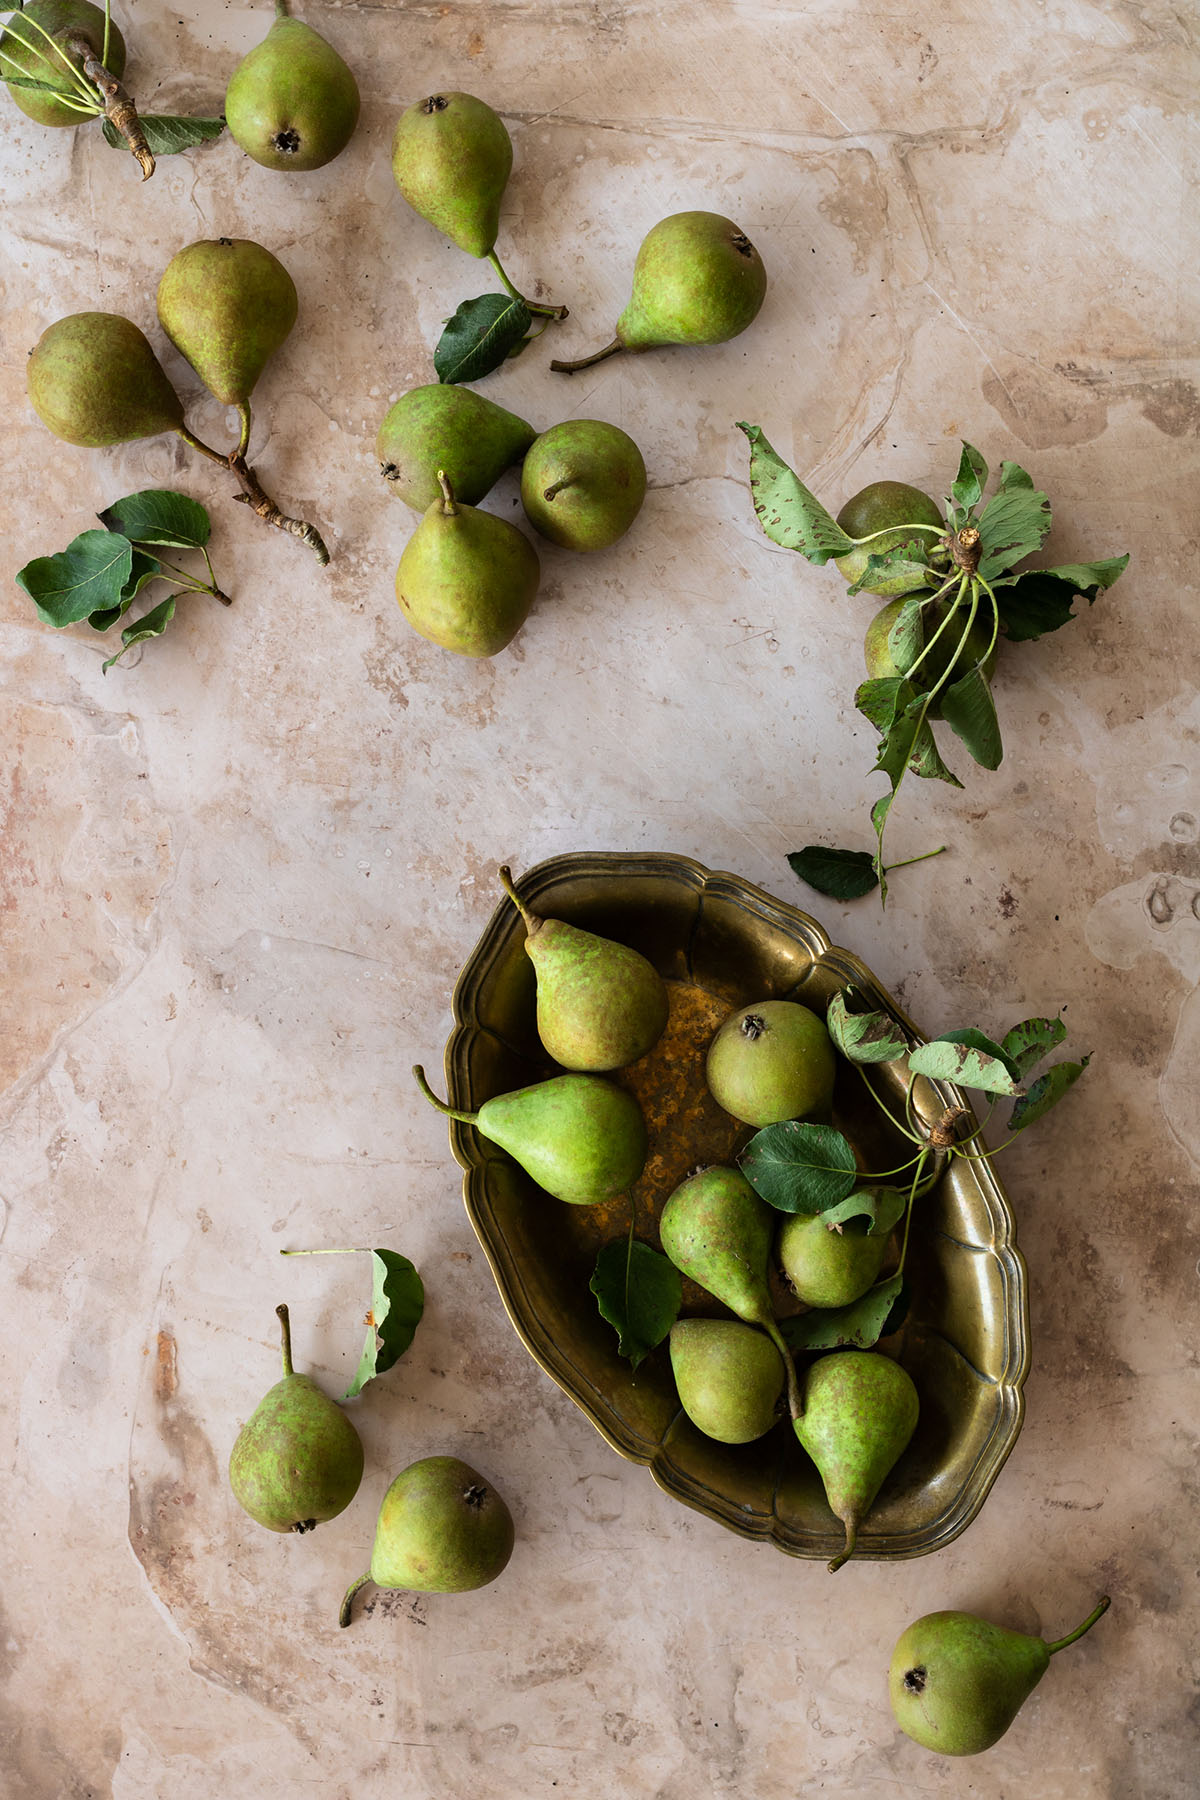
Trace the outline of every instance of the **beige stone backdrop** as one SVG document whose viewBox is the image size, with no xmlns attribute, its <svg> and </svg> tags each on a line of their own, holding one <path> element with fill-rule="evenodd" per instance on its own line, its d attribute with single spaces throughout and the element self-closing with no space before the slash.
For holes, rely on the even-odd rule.
<svg viewBox="0 0 1200 1800">
<path fill-rule="evenodd" d="M 908 0 L 506 0 L 318 6 L 301 7 L 359 73 L 364 117 L 344 156 L 312 175 L 268 174 L 227 139 L 163 162 L 149 184 L 91 128 L 52 132 L 0 108 L 3 479 L 0 1089 L 4 1800 L 212 1800 L 213 1794 L 693 1800 L 696 1795 L 1184 1800 L 1196 1775 L 1200 955 L 1195 18 L 1186 7 L 1059 0 L 923 8 Z M 465 1216 L 444 1127 L 409 1085 L 411 1062 L 440 1063 L 455 975 L 499 898 L 493 869 L 583 848 L 680 851 L 805 906 L 875 969 L 927 1032 L 1065 1010 L 1074 1049 L 1095 1055 L 1083 1084 L 1002 1162 L 1029 1268 L 1033 1351 L 1026 1428 L 975 1524 L 934 1557 L 825 1574 L 689 1513 L 617 1456 L 520 1346 Z M 403 205 L 389 175 L 390 131 L 403 106 L 442 86 L 477 92 L 504 114 L 516 146 L 500 248 L 515 278 L 569 304 L 572 318 L 483 389 L 542 427 L 572 414 L 616 421 L 644 446 L 652 491 L 630 537 L 587 562 L 544 546 L 542 595 L 513 648 L 477 666 L 416 639 L 397 613 L 391 578 L 413 516 L 381 490 L 372 443 L 388 401 L 431 374 L 440 320 L 491 281 Z M 1009 752 L 999 772 L 903 795 L 891 850 L 952 849 L 897 878 L 890 907 L 821 901 L 791 876 L 785 854 L 814 838 L 865 844 L 873 734 L 852 707 L 869 604 L 758 533 L 737 419 L 753 419 L 830 501 L 883 476 L 943 492 L 963 439 L 1024 464 L 1055 501 L 1054 561 L 1133 553 L 1125 579 L 1061 633 L 1004 655 L 994 684 Z M 257 392 L 254 456 L 281 501 L 319 522 L 334 553 L 328 569 L 230 503 L 231 482 L 165 437 L 93 454 L 51 440 L 25 402 L 25 354 L 51 319 L 84 308 L 123 310 L 152 336 L 204 436 L 227 425 L 155 324 L 156 281 L 177 248 L 219 234 L 258 238 L 293 272 L 302 314 Z M 349 1242 L 402 1248 L 425 1273 L 429 1309 L 410 1354 L 355 1406 L 369 1470 L 354 1508 L 310 1539 L 277 1540 L 242 1516 L 224 1483 L 229 1445 L 275 1372 L 274 1304 L 291 1302 L 298 1360 L 338 1392 L 358 1359 L 365 1270 L 353 1260 L 281 1263 L 280 1248 Z M 188 600 L 167 635 L 104 676 L 100 639 L 41 625 L 12 577 L 129 490 L 176 485 L 211 507 L 214 561 L 235 605 Z M 1105 1592 L 1112 1613 L 1053 1668 L 1007 1739 L 972 1763 L 940 1763 L 894 1729 L 883 1682 L 892 1642 L 916 1613 L 958 1605 L 1055 1637 Z M 392 1598 L 340 1633 L 337 1600 L 367 1559 L 377 1499 L 398 1467 L 438 1450 L 475 1460 L 512 1501 L 519 1543 L 505 1578 L 472 1598 Z M 567 382 L 547 362 L 608 340 L 645 230 L 690 206 L 733 215 L 762 249 L 771 287 L 752 331 L 726 347 L 615 360 Z M 218 111 L 230 71 L 270 24 L 269 4 L 123 5 L 132 89 L 147 110 Z M 488 503 L 512 516 L 514 477 Z"/>
</svg>

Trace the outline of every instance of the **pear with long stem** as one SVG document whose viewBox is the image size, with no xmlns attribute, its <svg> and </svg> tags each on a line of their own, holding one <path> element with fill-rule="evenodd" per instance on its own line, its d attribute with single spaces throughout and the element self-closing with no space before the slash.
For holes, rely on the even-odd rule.
<svg viewBox="0 0 1200 1800">
<path fill-rule="evenodd" d="M 88 0 L 32 0 L 10 19 L 0 39 L 0 81 L 7 85 L 15 104 L 34 121 L 50 127 L 72 127 L 91 117 L 104 117 L 126 142 L 142 170 L 143 181 L 153 174 L 155 165 L 135 103 L 120 81 L 126 63 L 126 47 L 120 31 L 112 24 L 107 3 L 102 11 Z"/>
</svg>

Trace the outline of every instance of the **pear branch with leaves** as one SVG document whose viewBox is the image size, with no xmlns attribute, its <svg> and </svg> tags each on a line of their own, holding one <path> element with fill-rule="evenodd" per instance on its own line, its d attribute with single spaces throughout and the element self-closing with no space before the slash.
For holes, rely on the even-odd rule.
<svg viewBox="0 0 1200 1800">
<path fill-rule="evenodd" d="M 840 899 L 858 898 L 878 885 L 886 903 L 888 866 L 884 859 L 884 834 L 896 796 L 907 774 L 963 786 L 943 759 L 932 732 L 935 721 L 947 724 L 980 767 L 995 770 L 1004 752 L 990 682 L 1001 635 L 1010 642 L 1032 641 L 1068 623 L 1078 594 L 1091 602 L 1127 568 L 1128 556 L 1045 569 L 1016 567 L 1040 548 L 1053 522 L 1049 500 L 1018 463 L 1003 462 L 997 491 L 985 502 L 988 466 L 976 448 L 964 442 L 957 475 L 941 508 L 919 490 L 894 482 L 874 483 L 847 502 L 835 519 L 780 458 L 757 425 L 740 424 L 751 444 L 750 485 L 756 514 L 767 537 L 819 566 L 832 560 L 848 583 L 848 593 L 870 592 L 888 600 L 866 631 L 867 678 L 855 692 L 855 705 L 877 729 L 880 739 L 874 769 L 888 777 L 889 789 L 872 804 L 875 854 L 810 845 L 788 858 L 795 873 L 819 891 Z"/>
</svg>

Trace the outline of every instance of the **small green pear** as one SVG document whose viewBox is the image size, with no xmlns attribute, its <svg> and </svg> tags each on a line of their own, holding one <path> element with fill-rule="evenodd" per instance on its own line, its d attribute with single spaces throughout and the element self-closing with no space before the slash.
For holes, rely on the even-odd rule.
<svg viewBox="0 0 1200 1800">
<path fill-rule="evenodd" d="M 703 210 L 674 214 L 656 224 L 641 243 L 635 263 L 631 299 L 619 318 L 614 341 L 596 354 L 572 362 L 552 361 L 551 370 L 569 373 L 594 364 L 623 349 L 639 352 L 666 345 L 714 345 L 735 338 L 754 321 L 766 294 L 766 274 L 760 255 L 743 231 L 727 218 Z"/>
<path fill-rule="evenodd" d="M 419 1065 L 412 1072 L 426 1098 L 445 1116 L 473 1126 L 517 1161 L 540 1187 L 555 1198 L 575 1205 L 590 1205 L 622 1195 L 641 1174 L 649 1146 L 642 1110 L 632 1095 L 599 1075 L 571 1073 L 486 1100 L 476 1114 L 454 1109 L 434 1096 Z"/>
<path fill-rule="evenodd" d="M 464 385 L 435 383 L 416 387 L 402 396 L 388 410 L 378 431 L 376 450 L 388 490 L 422 513 L 442 498 L 436 471 L 444 470 L 456 500 L 473 506 L 483 499 L 507 468 L 522 460 L 537 435 L 533 427 L 513 413 Z"/>
<path fill-rule="evenodd" d="M 437 470 L 443 496 L 429 508 L 402 553 L 396 575 L 396 598 L 408 622 L 422 637 L 460 655 L 483 659 L 494 655 L 507 646 L 525 621 L 536 595 L 540 577 L 540 560 L 526 537 L 505 519 L 458 502 L 444 470 Z"/>
<path fill-rule="evenodd" d="M 909 1442 L 917 1424 L 919 1404 L 916 1388 L 903 1367 L 877 1352 L 850 1350 L 823 1356 L 808 1370 L 804 1385 L 802 1416 L 795 1421 L 796 1435 L 820 1472 L 830 1508 L 845 1526 L 845 1549 L 827 1565 L 833 1573 L 855 1552 L 858 1527 L 870 1509 L 884 1481 Z"/>
<path fill-rule="evenodd" d="M 668 1020 L 668 996 L 664 981 L 650 962 L 631 947 L 560 920 L 540 917 L 529 910 L 516 892 L 508 867 L 499 869 L 500 880 L 526 925 L 525 949 L 537 973 L 537 1030 L 543 1045 L 554 1060 L 569 1070 L 604 1072 L 628 1066 L 647 1053 L 660 1038 Z"/>
<path fill-rule="evenodd" d="M 159 283 L 156 306 L 163 330 L 210 391 L 224 406 L 246 405 L 269 358 L 281 347 L 293 328 L 299 311 L 295 284 L 279 259 L 254 241 L 222 238 L 195 242 L 173 256 Z"/>
<path fill-rule="evenodd" d="M 866 1217 L 850 1218 L 835 1226 L 828 1225 L 821 1214 L 794 1213 L 783 1218 L 779 1231 L 776 1254 L 798 1298 L 813 1308 L 837 1308 L 851 1304 L 872 1286 L 882 1265 L 889 1240 L 888 1232 L 871 1235 Z"/>
<path fill-rule="evenodd" d="M 67 101 L 77 90 L 62 60 L 64 56 L 79 71 L 82 66 L 79 56 L 66 40 L 85 38 L 98 59 L 103 53 L 105 42 L 105 11 L 86 0 L 32 0 L 19 11 L 14 13 L 0 39 L 0 66 L 4 73 L 45 84 L 65 96 L 60 101 L 52 92 L 6 84 L 8 93 L 21 111 L 44 127 L 74 127 L 89 116 Z M 126 47 L 120 31 L 110 20 L 108 28 L 108 52 L 105 66 L 113 77 L 121 78 L 126 64 Z M 102 106 L 100 94 L 85 80 L 83 84 Z M 51 48 L 42 33 L 53 39 L 58 49 Z"/>
<path fill-rule="evenodd" d="M 792 1001 L 768 1000 L 744 1007 L 723 1022 L 710 1045 L 706 1062 L 706 1082 L 716 1102 L 740 1121 L 758 1127 L 827 1111 L 832 1103 L 837 1058 L 824 1020 L 805 1006 Z"/>
<path fill-rule="evenodd" d="M 229 1478 L 234 1497 L 251 1517 L 272 1531 L 302 1533 L 340 1514 L 355 1496 L 363 1474 L 364 1454 L 360 1437 L 344 1411 L 307 1376 L 293 1372 L 288 1309 L 282 1304 L 276 1308 L 281 1326 L 284 1377 L 269 1390 L 239 1433 L 230 1457 Z"/>
<path fill-rule="evenodd" d="M 521 498 L 526 515 L 540 534 L 561 547 L 581 552 L 599 551 L 611 546 L 627 532 L 641 508 L 646 493 L 646 469 L 639 447 L 623 430 L 604 421 L 568 420 L 540 435 L 526 455 L 522 469 Z"/>
<path fill-rule="evenodd" d="M 785 1383 L 785 1366 L 778 1350 L 767 1335 L 742 1321 L 701 1318 L 679 1319 L 670 1331 L 670 1353 L 672 1368 L 683 1409 L 698 1429 L 713 1439 L 728 1444 L 745 1444 L 762 1437 L 776 1421 Z"/>
<path fill-rule="evenodd" d="M 869 484 L 850 498 L 838 513 L 836 522 L 848 536 L 872 540 L 835 560 L 835 565 L 849 585 L 858 581 L 866 572 L 870 555 L 892 550 L 915 538 L 930 552 L 939 540 L 930 530 L 913 530 L 920 526 L 946 528 L 946 522 L 936 503 L 927 494 L 905 483 L 884 480 Z M 870 577 L 864 584 L 864 591 L 887 596 L 905 595 L 928 585 L 930 572 L 924 569 L 907 573 L 882 571 Z"/>
<path fill-rule="evenodd" d="M 60 439 L 82 447 L 99 448 L 180 429 L 184 420 L 182 404 L 143 333 L 129 319 L 108 312 L 85 312 L 67 316 L 48 326 L 27 360 L 28 397 L 43 423 Z"/>
<path fill-rule="evenodd" d="M 664 1206 L 659 1225 L 662 1250 L 681 1272 L 721 1301 L 742 1320 L 765 1330 L 783 1360 L 788 1382 L 789 1407 L 794 1417 L 798 1416 L 800 1402 L 793 1359 L 775 1321 L 768 1284 L 768 1263 L 777 1215 L 762 1199 L 739 1169 L 716 1164 L 695 1173 L 675 1189 Z"/>
<path fill-rule="evenodd" d="M 224 112 L 229 131 L 241 149 L 258 164 L 272 170 L 295 172 L 318 169 L 333 160 L 348 145 L 359 119 L 360 97 L 354 74 L 325 38 L 308 25 L 287 16 L 286 0 L 276 0 L 276 18 L 265 37 L 239 64 L 228 84 Z"/>
<path fill-rule="evenodd" d="M 907 1628 L 896 1644 L 889 1671 L 889 1695 L 897 1723 L 910 1738 L 924 1747 L 949 1756 L 974 1755 L 992 1746 L 1008 1729 L 1023 1704 L 1044 1675 L 1050 1656 L 1081 1638 L 1109 1607 L 1110 1599 L 1104 1595 L 1088 1618 L 1075 1630 L 1055 1643 L 998 1626 L 966 1612 L 942 1611 L 923 1616 Z"/>
<path fill-rule="evenodd" d="M 428 1593 L 457 1593 L 478 1589 L 497 1579 L 509 1562 L 514 1545 L 514 1525 L 508 1507 L 496 1490 L 470 1466 L 453 1456 L 434 1456 L 415 1462 L 398 1475 L 387 1490 L 379 1512 L 369 1571 L 350 1585 L 343 1599 L 338 1621 L 343 1628 L 350 1624 L 354 1597 L 369 1581 L 382 1588 Z"/>
<path fill-rule="evenodd" d="M 459 247 L 478 259 L 492 254 L 498 232 L 500 203 L 512 168 L 513 152 L 510 136 L 500 116 L 484 102 L 459 90 L 429 96 L 409 107 L 399 119 L 393 139 L 392 170 L 399 191 L 414 210 Z"/>
</svg>

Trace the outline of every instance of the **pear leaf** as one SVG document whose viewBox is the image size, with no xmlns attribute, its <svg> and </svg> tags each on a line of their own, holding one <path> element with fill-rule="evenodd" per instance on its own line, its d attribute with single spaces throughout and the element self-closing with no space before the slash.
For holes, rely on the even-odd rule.
<svg viewBox="0 0 1200 1800">
<path fill-rule="evenodd" d="M 909 769 L 921 779 L 939 779 L 959 789 L 964 785 L 945 763 L 939 751 L 930 726 L 927 719 L 915 736 L 908 764 Z"/>
<path fill-rule="evenodd" d="M 523 301 L 504 294 L 490 293 L 462 302 L 446 324 L 434 354 L 434 366 L 440 383 L 449 384 L 477 381 L 496 369 L 505 361 L 513 347 L 524 338 L 532 323 L 532 315 Z"/>
<path fill-rule="evenodd" d="M 1090 1060 L 1090 1055 L 1085 1055 L 1080 1062 L 1065 1062 L 1055 1065 L 1029 1087 L 1028 1092 L 1018 1099 L 1009 1118 L 1009 1130 L 1020 1131 L 1042 1117 L 1058 1103 L 1084 1072 Z"/>
<path fill-rule="evenodd" d="M 123 589 L 131 574 L 133 552 L 129 542 L 106 531 L 90 530 L 77 536 L 62 553 L 34 559 L 17 572 L 16 583 L 33 599 L 38 616 L 46 623 L 58 628 L 86 619 L 92 612 L 119 607 Z"/>
<path fill-rule="evenodd" d="M 1054 569 L 1034 570 L 1000 580 L 994 584 L 1002 629 L 1011 642 L 1031 641 L 1060 628 L 1072 619 L 1075 597 L 1082 595 L 1091 605 L 1099 592 L 1112 586 L 1129 564 L 1128 554 L 1089 564 L 1069 565 Z"/>
<path fill-rule="evenodd" d="M 680 1273 L 664 1254 L 631 1237 L 609 1243 L 599 1251 L 589 1286 L 602 1317 L 618 1332 L 618 1353 L 630 1361 L 634 1369 L 667 1337 L 682 1305 L 682 1279 Z"/>
<path fill-rule="evenodd" d="M 933 1079 L 946 1081 L 994 1095 L 1015 1096 L 1021 1093 L 1019 1067 L 1003 1048 L 975 1028 L 947 1032 L 912 1051 L 908 1063 L 910 1072 Z"/>
<path fill-rule="evenodd" d="M 788 855 L 787 860 L 796 876 L 819 892 L 840 900 L 853 900 L 871 892 L 878 884 L 873 857 L 865 852 L 809 844 L 801 850 Z"/>
<path fill-rule="evenodd" d="M 940 699 L 942 715 L 979 765 L 990 770 L 998 768 L 1004 756 L 999 726 L 989 684 L 980 667 L 976 666 L 967 675 L 942 691 Z"/>
<path fill-rule="evenodd" d="M 1039 549 L 1053 522 L 1048 496 L 1029 485 L 1004 487 L 988 501 L 979 518 L 981 555 L 977 573 L 987 581 Z"/>
<path fill-rule="evenodd" d="M 134 547 L 131 572 L 123 588 L 118 603 L 109 608 L 91 613 L 88 617 L 88 622 L 95 631 L 102 632 L 110 628 L 126 611 L 143 586 L 152 580 L 162 577 L 164 573 L 156 559 Z"/>
<path fill-rule="evenodd" d="M 133 645 L 153 637 L 161 636 L 174 615 L 176 600 L 184 596 L 180 593 L 169 597 L 122 631 L 122 649 L 102 663 L 102 670 L 105 674 Z"/>
<path fill-rule="evenodd" d="M 184 151 L 219 137 L 225 128 L 225 120 L 221 117 L 193 117 L 170 115 L 138 114 L 150 151 L 156 157 Z M 128 151 L 128 142 L 106 117 L 102 122 L 105 141 L 112 147 Z"/>
<path fill-rule="evenodd" d="M 887 729 L 878 747 L 874 770 L 883 772 L 890 778 L 894 788 L 898 786 L 915 745 L 920 730 L 924 723 L 929 701 L 925 696 L 915 695 L 896 716 Z"/>
<path fill-rule="evenodd" d="M 906 676 L 925 647 L 924 597 L 907 599 L 900 609 L 888 635 L 888 651 L 897 668 Z"/>
<path fill-rule="evenodd" d="M 738 1159 L 739 1167 L 759 1196 L 780 1212 L 816 1214 L 845 1199 L 855 1188 L 858 1171 L 853 1149 L 845 1137 L 833 1127 L 792 1121 L 769 1125 L 756 1133 Z"/>
<path fill-rule="evenodd" d="M 1064 1040 L 1068 1030 L 1060 1018 L 1039 1018 L 1027 1019 L 1013 1027 L 1001 1041 L 1001 1047 L 1016 1066 L 1019 1076 L 1023 1080 L 1048 1052 Z"/>
<path fill-rule="evenodd" d="M 209 542 L 211 531 L 210 515 L 201 504 L 183 493 L 169 490 L 144 490 L 115 501 L 97 515 L 108 529 L 138 543 L 160 545 L 184 549 L 204 547 Z"/>
<path fill-rule="evenodd" d="M 49 82 L 30 77 L 18 76 L 0 72 L 0 81 L 9 86 L 48 93 L 61 98 L 64 91 L 63 87 Z M 80 117 L 81 121 L 87 114 L 81 111 Z"/>
<path fill-rule="evenodd" d="M 915 557 L 914 552 L 923 552 L 924 547 L 918 539 L 890 550 L 870 552 L 865 567 L 860 575 L 847 589 L 848 595 L 854 596 L 864 590 L 873 591 L 870 585 L 876 576 L 902 577 L 911 586 L 927 578 L 929 566 L 923 555 Z"/>
<path fill-rule="evenodd" d="M 959 529 L 965 523 L 971 511 L 980 502 L 988 476 L 987 464 L 981 454 L 972 446 L 964 441 L 958 474 L 951 488 L 952 523 Z"/>
<path fill-rule="evenodd" d="M 867 1236 L 887 1236 L 903 1216 L 908 1202 L 907 1193 L 898 1188 L 885 1185 L 857 1187 L 847 1199 L 822 1211 L 820 1217 L 831 1228 L 841 1226 L 853 1219 L 864 1218 L 869 1222 Z"/>
<path fill-rule="evenodd" d="M 827 1009 L 826 1024 L 836 1048 L 851 1061 L 861 1063 L 876 1063 L 894 1060 L 905 1054 L 909 1046 L 908 1038 L 902 1029 L 889 1014 L 883 1011 L 854 1012 L 850 1010 L 847 995 L 852 1001 L 857 991 L 850 987 L 835 994 Z"/>
<path fill-rule="evenodd" d="M 832 558 L 844 556 L 855 548 L 855 543 L 837 524 L 835 520 L 779 456 L 758 426 L 738 421 L 738 428 L 746 434 L 751 446 L 749 481 L 755 513 L 767 538 L 785 548 L 795 550 L 819 567 Z"/>
<path fill-rule="evenodd" d="M 781 1333 L 793 1352 L 843 1347 L 870 1348 L 882 1337 L 898 1329 L 908 1311 L 909 1293 L 902 1277 L 897 1274 L 875 1285 L 856 1301 L 847 1306 L 834 1309 L 815 1309 L 780 1322 Z"/>
<path fill-rule="evenodd" d="M 343 1398 L 357 1397 L 370 1379 L 389 1370 L 411 1345 L 424 1310 L 424 1286 L 417 1269 L 407 1257 L 387 1249 L 372 1249 L 373 1295 L 363 1352 L 354 1378 Z"/>
</svg>

